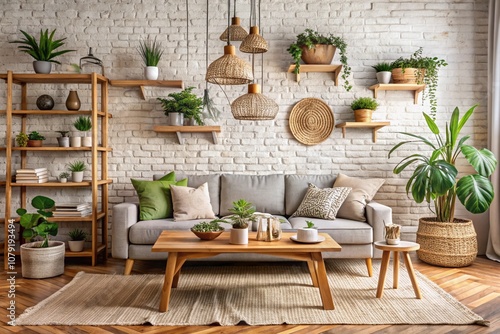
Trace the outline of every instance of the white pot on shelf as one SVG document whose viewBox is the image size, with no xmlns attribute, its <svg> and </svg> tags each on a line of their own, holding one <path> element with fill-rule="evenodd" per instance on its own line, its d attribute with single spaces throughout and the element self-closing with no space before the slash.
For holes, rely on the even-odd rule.
<svg viewBox="0 0 500 334">
<path fill-rule="evenodd" d="M 84 247 L 85 240 L 72 240 L 68 241 L 69 248 L 71 252 L 79 252 L 83 251 Z"/>
<path fill-rule="evenodd" d="M 148 80 L 157 80 L 159 75 L 159 68 L 156 66 L 146 66 L 145 69 L 145 78 Z"/>
<path fill-rule="evenodd" d="M 376 75 L 378 82 L 382 84 L 389 84 L 391 80 L 392 73 L 389 71 L 380 71 L 382 72 L 377 72 Z"/>
<path fill-rule="evenodd" d="M 231 228 L 230 233 L 230 238 L 229 243 L 232 244 L 248 244 L 248 228 L 239 229 L 237 228 Z"/>
<path fill-rule="evenodd" d="M 70 146 L 73 147 L 81 147 L 81 141 L 82 137 L 78 137 L 80 136 L 76 137 L 70 137 Z"/>
<path fill-rule="evenodd" d="M 84 136 L 86 137 L 81 137 L 81 143 L 82 147 L 92 147 L 92 137 L 88 136 Z"/>
<path fill-rule="evenodd" d="M 83 180 L 84 173 L 83 171 L 80 171 L 76 172 L 72 172 L 72 181 L 75 182 L 82 182 Z"/>
</svg>

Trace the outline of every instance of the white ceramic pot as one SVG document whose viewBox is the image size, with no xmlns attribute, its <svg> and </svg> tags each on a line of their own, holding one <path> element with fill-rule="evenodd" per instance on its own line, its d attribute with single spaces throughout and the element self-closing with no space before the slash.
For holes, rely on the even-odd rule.
<svg viewBox="0 0 500 334">
<path fill-rule="evenodd" d="M 72 181 L 75 182 L 81 182 L 83 181 L 83 177 L 84 173 L 83 171 L 79 171 L 77 172 L 72 172 Z"/>
<path fill-rule="evenodd" d="M 157 80 L 159 75 L 159 68 L 155 66 L 149 66 L 145 67 L 145 78 L 148 80 Z"/>
<path fill-rule="evenodd" d="M 80 136 L 76 137 L 70 137 L 70 146 L 73 147 L 81 147 L 81 138 L 83 137 L 79 137 Z"/>
<path fill-rule="evenodd" d="M 68 241 L 69 248 L 71 252 L 79 252 L 83 251 L 84 247 L 85 240 L 79 240 L 77 241 L 72 240 Z"/>
<path fill-rule="evenodd" d="M 378 82 L 382 84 L 389 84 L 391 80 L 392 73 L 389 71 L 380 71 L 382 72 L 377 72 L 376 75 Z"/>
<path fill-rule="evenodd" d="M 400 239 L 391 239 L 387 238 L 386 241 L 387 244 L 390 245 L 398 245 L 400 243 Z"/>
<path fill-rule="evenodd" d="M 92 147 L 92 137 L 88 136 L 84 136 L 86 137 L 80 137 L 82 138 L 81 141 L 81 145 L 84 147 Z"/>
<path fill-rule="evenodd" d="M 50 74 L 52 66 L 52 62 L 46 61 L 33 61 L 33 66 L 35 73 L 42 74 Z"/>
<path fill-rule="evenodd" d="M 316 242 L 318 239 L 318 230 L 315 228 L 309 228 L 305 227 L 307 228 L 302 228 L 297 230 L 297 240 L 303 242 Z"/>
<path fill-rule="evenodd" d="M 64 273 L 64 265 L 65 243 L 61 241 L 49 241 L 49 247 L 43 248 L 39 247 L 42 243 L 42 241 L 22 244 L 20 248 L 22 271 L 22 276 L 28 278 L 45 278 L 57 276 Z"/>
<path fill-rule="evenodd" d="M 60 178 L 60 182 L 63 183 L 67 183 L 67 178 Z"/>
<path fill-rule="evenodd" d="M 233 228 L 230 231 L 230 244 L 248 244 L 248 228 L 241 229 Z"/>
</svg>

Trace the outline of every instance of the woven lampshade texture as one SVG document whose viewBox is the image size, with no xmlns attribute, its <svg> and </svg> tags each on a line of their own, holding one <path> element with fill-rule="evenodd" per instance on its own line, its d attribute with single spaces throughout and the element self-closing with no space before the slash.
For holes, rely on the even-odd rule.
<svg viewBox="0 0 500 334">
<path fill-rule="evenodd" d="M 233 16 L 231 25 L 228 27 L 226 29 L 220 36 L 220 40 L 224 41 L 228 41 L 228 33 L 229 31 L 229 41 L 242 41 L 247 37 L 248 33 L 240 24 L 241 20 L 239 17 L 234 17 Z"/>
<path fill-rule="evenodd" d="M 298 102 L 292 109 L 289 119 L 289 125 L 293 136 L 300 142 L 306 145 L 315 145 L 321 143 L 329 137 L 334 128 L 334 116 L 332 111 L 326 103 L 320 99 L 314 98 L 305 98 Z"/>
<path fill-rule="evenodd" d="M 279 107 L 276 102 L 260 93 L 260 85 L 256 84 L 250 84 L 248 87 L 248 93 L 237 98 L 231 105 L 231 111 L 235 119 L 242 120 L 273 120 L 276 116 L 279 110 Z"/>
<path fill-rule="evenodd" d="M 232 45 L 226 45 L 224 48 L 224 55 L 213 62 L 208 67 L 205 79 L 208 82 L 221 85 L 238 85 L 250 83 L 253 79 L 252 67 L 246 62 L 235 55 L 235 47 Z"/>
<path fill-rule="evenodd" d="M 243 41 L 240 46 L 240 51 L 246 53 L 254 53 L 252 54 L 264 53 L 268 51 L 268 44 L 266 40 L 259 34 L 259 26 L 252 26 L 248 35 Z"/>
</svg>

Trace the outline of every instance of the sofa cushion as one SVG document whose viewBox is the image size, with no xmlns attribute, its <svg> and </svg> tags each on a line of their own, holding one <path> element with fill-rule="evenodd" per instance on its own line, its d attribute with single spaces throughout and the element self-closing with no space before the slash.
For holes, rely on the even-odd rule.
<svg viewBox="0 0 500 334">
<path fill-rule="evenodd" d="M 240 199 L 244 199 L 251 203 L 256 207 L 256 211 L 266 213 L 281 215 L 285 214 L 285 203 L 284 198 L 285 188 L 283 175 L 238 175 L 226 174 L 221 176 L 220 214 L 220 215 L 225 216 L 230 214 L 229 209 L 233 207 L 233 202 Z"/>
<path fill-rule="evenodd" d="M 337 215 L 340 218 L 350 219 L 360 221 L 366 221 L 365 210 L 366 204 L 372 200 L 378 190 L 386 180 L 382 179 L 373 179 L 350 177 L 343 174 L 339 174 L 333 186 L 336 187 L 351 187 L 352 190 L 340 208 Z"/>
<path fill-rule="evenodd" d="M 315 185 L 320 188 L 332 187 L 335 180 L 336 176 L 332 175 L 285 175 L 285 195 L 286 215 L 290 216 L 297 210 L 308 189 L 308 184 L 311 183 Z"/>
<path fill-rule="evenodd" d="M 315 186 L 314 184 L 310 183 L 307 191 L 299 207 L 292 217 L 298 216 L 319 218 L 326 219 L 335 219 L 338 210 L 352 189 L 347 187 L 326 188 L 322 189 Z"/>
<path fill-rule="evenodd" d="M 305 217 L 294 217 L 288 219 L 294 229 L 299 229 L 307 226 L 306 220 L 312 221 L 320 233 L 327 233 L 331 235 L 334 240 L 341 244 L 368 244 L 373 242 L 373 232 L 372 228 L 368 223 L 364 222 L 355 221 L 339 218 L 335 220 L 329 220 Z"/>
<path fill-rule="evenodd" d="M 207 183 L 204 183 L 197 188 L 186 187 L 171 185 L 170 187 L 172 198 L 174 221 L 182 221 L 196 219 L 214 219 L 215 217 L 210 201 L 210 198 Z"/>
</svg>

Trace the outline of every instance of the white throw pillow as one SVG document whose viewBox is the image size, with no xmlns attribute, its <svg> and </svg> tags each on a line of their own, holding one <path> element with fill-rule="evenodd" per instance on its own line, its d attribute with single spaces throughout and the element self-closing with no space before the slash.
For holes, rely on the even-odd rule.
<svg viewBox="0 0 500 334">
<path fill-rule="evenodd" d="M 204 183 L 197 188 L 178 186 L 170 186 L 172 197 L 173 209 L 174 213 L 173 216 L 175 221 L 180 221 L 198 219 L 214 219 L 215 215 L 212 208 L 207 183 Z"/>
<path fill-rule="evenodd" d="M 333 220 L 342 204 L 352 189 L 349 187 L 337 187 L 320 189 L 313 184 L 309 183 L 308 189 L 299 207 L 292 217 L 308 217 Z"/>
</svg>

